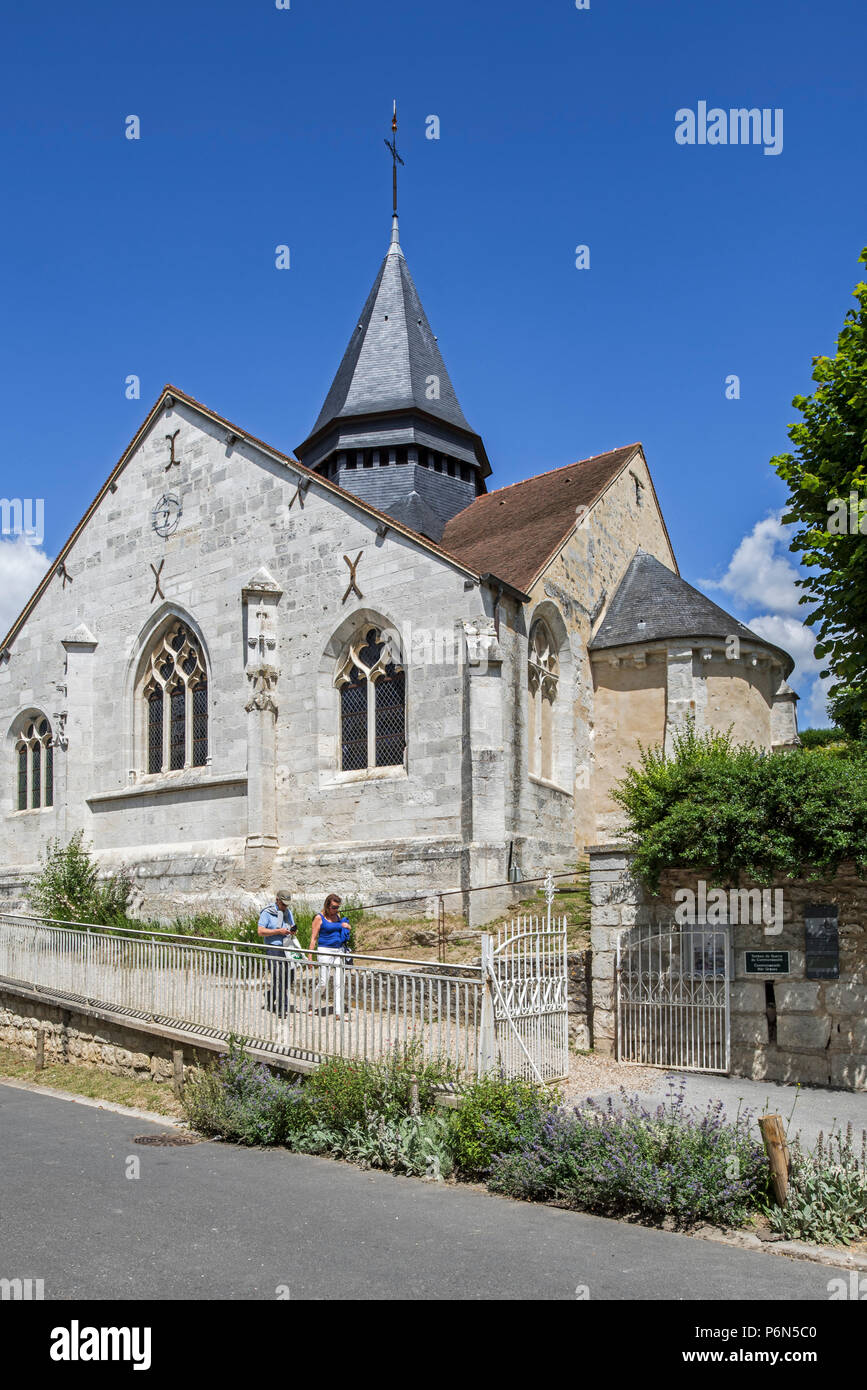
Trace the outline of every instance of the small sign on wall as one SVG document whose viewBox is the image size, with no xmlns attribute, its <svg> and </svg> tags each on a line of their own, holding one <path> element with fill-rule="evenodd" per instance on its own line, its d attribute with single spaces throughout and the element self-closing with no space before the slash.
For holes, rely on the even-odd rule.
<svg viewBox="0 0 867 1390">
<path fill-rule="evenodd" d="M 758 950 L 754 951 L 746 950 L 745 955 L 745 974 L 773 975 L 790 973 L 790 953 L 786 951 L 766 951 Z"/>
<path fill-rule="evenodd" d="M 839 910 L 836 904 L 809 905 L 805 909 L 805 973 L 807 979 L 839 979 Z"/>
</svg>

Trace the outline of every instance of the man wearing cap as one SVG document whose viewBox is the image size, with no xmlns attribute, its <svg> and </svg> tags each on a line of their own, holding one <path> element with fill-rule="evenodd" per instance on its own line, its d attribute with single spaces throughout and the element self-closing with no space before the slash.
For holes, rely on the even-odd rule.
<svg viewBox="0 0 867 1390">
<path fill-rule="evenodd" d="M 289 906 L 290 896 L 288 890 L 279 890 L 276 895 L 275 902 L 264 909 L 260 915 L 258 923 L 258 934 L 263 942 L 271 971 L 271 983 L 266 1002 L 266 1007 L 278 1013 L 279 1017 L 286 1017 L 288 1010 L 288 986 L 289 964 L 284 947 L 286 937 L 295 935 L 296 929 L 293 915 Z"/>
</svg>

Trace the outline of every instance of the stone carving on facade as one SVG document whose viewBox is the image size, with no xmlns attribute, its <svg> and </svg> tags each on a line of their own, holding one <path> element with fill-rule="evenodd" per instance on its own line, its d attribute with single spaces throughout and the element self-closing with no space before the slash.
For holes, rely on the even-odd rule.
<svg viewBox="0 0 867 1390">
<path fill-rule="evenodd" d="M 64 709 L 58 712 L 53 712 L 53 735 L 51 741 L 54 747 L 64 750 L 68 749 L 68 736 L 66 732 L 66 723 L 68 716 L 68 711 Z M 65 687 L 57 687 L 65 693 L 67 693 Z"/>
<path fill-rule="evenodd" d="M 277 647 L 276 610 L 282 591 L 270 574 L 263 567 L 242 591 L 247 615 L 247 662 L 245 671 L 252 687 L 252 693 L 245 707 L 246 712 L 269 711 L 276 715 L 278 708 L 274 694 L 280 671 L 274 659 Z"/>
<path fill-rule="evenodd" d="M 267 664 L 263 664 L 256 667 L 247 667 L 247 675 L 252 683 L 252 694 L 245 706 L 246 712 L 250 713 L 254 711 L 269 711 L 276 715 L 278 710 L 278 706 L 274 697 L 274 693 L 279 673 L 276 667 Z"/>
<path fill-rule="evenodd" d="M 493 618 L 474 618 L 463 622 L 468 665 L 482 667 L 502 663 L 503 657 Z"/>
</svg>

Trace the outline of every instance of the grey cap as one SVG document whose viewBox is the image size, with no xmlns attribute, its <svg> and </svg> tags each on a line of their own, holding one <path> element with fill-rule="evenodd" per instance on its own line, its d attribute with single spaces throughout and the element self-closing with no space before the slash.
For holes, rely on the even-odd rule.
<svg viewBox="0 0 867 1390">
<path fill-rule="evenodd" d="M 285 889 L 281 889 L 276 892 L 275 897 L 275 901 L 280 901 L 288 904 L 290 901 L 290 895 L 289 891 Z"/>
</svg>

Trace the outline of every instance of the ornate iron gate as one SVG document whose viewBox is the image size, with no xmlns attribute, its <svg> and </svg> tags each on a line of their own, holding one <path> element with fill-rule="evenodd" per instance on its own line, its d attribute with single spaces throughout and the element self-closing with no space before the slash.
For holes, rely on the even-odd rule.
<svg viewBox="0 0 867 1390">
<path fill-rule="evenodd" d="M 731 955 L 727 928 L 700 924 L 684 926 L 638 927 L 625 930 L 618 940 L 616 970 L 617 1010 L 617 1060 L 706 1072 L 728 1073 L 730 1066 L 730 1001 Z"/>
<path fill-rule="evenodd" d="M 482 965 L 485 987 L 480 1045 L 481 1069 L 501 1070 L 506 1076 L 544 1082 L 567 1077 L 569 1068 L 568 1031 L 568 998 L 565 917 L 552 919 L 553 880 L 550 876 L 546 886 L 548 909 L 546 919 L 521 917 L 492 935 L 483 936 Z"/>
</svg>

